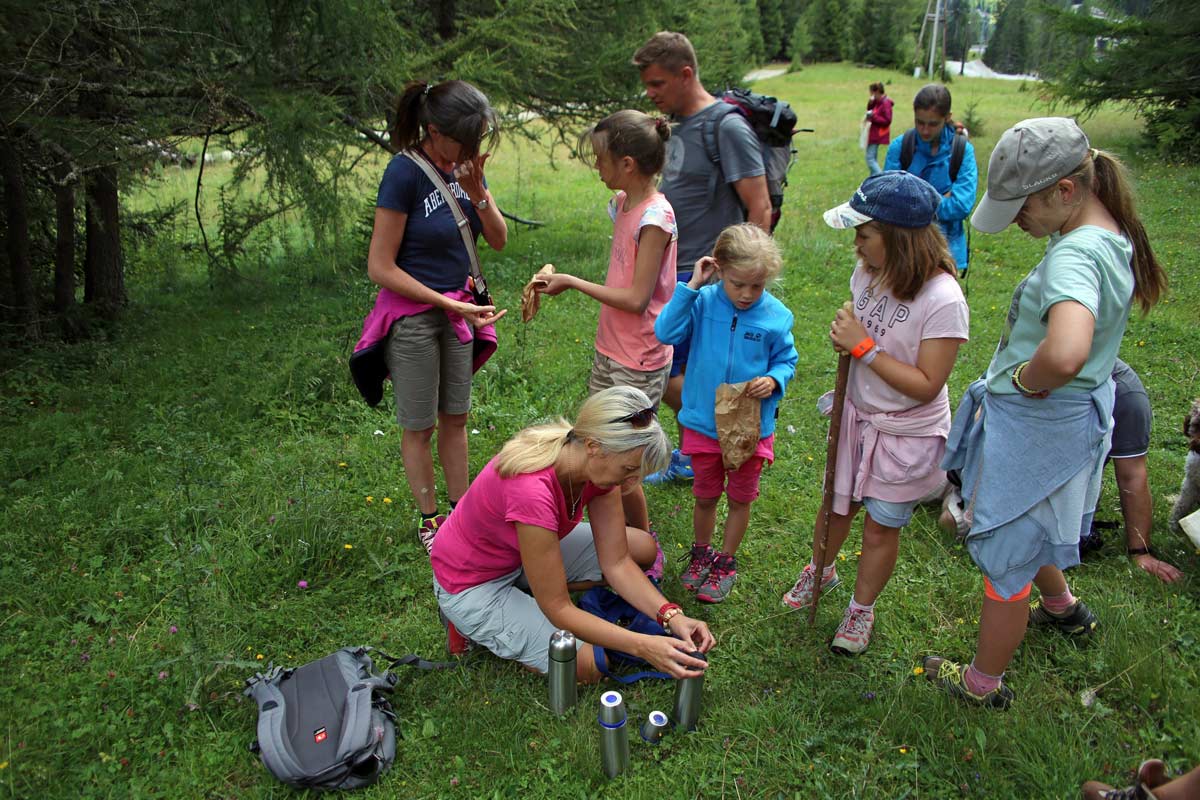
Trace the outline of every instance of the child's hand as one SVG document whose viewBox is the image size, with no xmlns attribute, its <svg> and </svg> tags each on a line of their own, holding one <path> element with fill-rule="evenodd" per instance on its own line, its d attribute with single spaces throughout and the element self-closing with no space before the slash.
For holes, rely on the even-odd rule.
<svg viewBox="0 0 1200 800">
<path fill-rule="evenodd" d="M 457 302 L 453 306 L 453 310 L 467 320 L 473 327 L 478 328 L 493 324 L 507 314 L 507 309 L 501 310 L 497 312 L 495 306 L 479 306 L 471 303 Z"/>
<path fill-rule="evenodd" d="M 839 354 L 848 353 L 864 339 L 868 334 L 853 312 L 844 307 L 838 310 L 831 325 L 830 336 L 833 347 Z"/>
<path fill-rule="evenodd" d="M 534 289 L 538 292 L 550 296 L 555 296 L 560 294 L 568 289 L 573 288 L 573 276 L 560 272 L 547 275 L 540 275 L 534 278 Z"/>
<path fill-rule="evenodd" d="M 692 289 L 697 290 L 708 284 L 713 276 L 717 272 L 718 266 L 717 262 L 712 256 L 703 256 L 695 264 L 693 274 L 691 279 L 687 285 Z"/>
<path fill-rule="evenodd" d="M 777 382 L 772 377 L 766 376 L 762 376 L 748 381 L 744 392 L 746 397 L 757 399 L 764 399 L 771 396 L 778 387 Z"/>
</svg>

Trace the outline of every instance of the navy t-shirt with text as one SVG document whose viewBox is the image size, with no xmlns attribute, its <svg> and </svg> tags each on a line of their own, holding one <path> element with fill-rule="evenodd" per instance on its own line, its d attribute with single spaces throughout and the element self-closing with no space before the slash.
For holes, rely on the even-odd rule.
<svg viewBox="0 0 1200 800">
<path fill-rule="evenodd" d="M 376 206 L 407 214 L 407 220 L 403 237 L 395 262 L 398 266 L 424 285 L 438 292 L 445 292 L 463 288 L 469 273 L 470 261 L 457 227 L 452 209 L 448 207 L 441 192 L 408 157 L 397 154 L 389 162 L 379 187 Z M 482 229 L 481 221 L 467 194 L 450 174 L 442 172 L 442 176 L 468 219 L 473 235 L 477 238 Z"/>
</svg>

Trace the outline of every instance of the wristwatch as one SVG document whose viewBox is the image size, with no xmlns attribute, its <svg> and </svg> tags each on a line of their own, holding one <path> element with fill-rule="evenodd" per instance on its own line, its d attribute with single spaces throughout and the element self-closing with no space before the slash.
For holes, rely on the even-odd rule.
<svg viewBox="0 0 1200 800">
<path fill-rule="evenodd" d="M 479 202 L 474 204 L 475 208 L 480 211 L 485 210 L 490 206 L 489 202 L 486 197 Z"/>
</svg>

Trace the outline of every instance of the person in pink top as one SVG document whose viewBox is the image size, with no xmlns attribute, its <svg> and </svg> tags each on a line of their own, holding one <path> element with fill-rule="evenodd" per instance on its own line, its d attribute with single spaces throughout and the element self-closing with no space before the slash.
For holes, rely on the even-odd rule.
<svg viewBox="0 0 1200 800">
<path fill-rule="evenodd" d="M 594 154 L 594 164 L 603 183 L 616 193 L 608 205 L 614 226 L 609 266 L 603 286 L 563 271 L 544 278 L 536 290 L 552 296 L 572 288 L 601 303 L 589 389 L 590 394 L 615 385 L 635 386 L 646 393 L 652 406 L 658 406 L 669 378 L 673 350 L 656 339 L 653 326 L 662 308 L 670 300 L 676 281 L 677 230 L 674 212 L 665 196 L 656 189 L 656 176 L 662 169 L 671 128 L 664 118 L 653 118 L 637 110 L 621 110 L 607 117 L 580 136 L 579 151 Z M 650 528 L 644 493 L 640 486 L 623 497 L 627 524 L 645 530 Z"/>
<path fill-rule="evenodd" d="M 904 171 L 889 171 L 867 178 L 847 203 L 825 212 L 824 219 L 833 228 L 854 228 L 858 263 L 851 277 L 852 306 L 838 309 L 829 334 L 834 350 L 853 356 L 838 443 L 833 504 L 821 583 L 823 591 L 839 584 L 835 561 L 859 508 L 866 507 L 862 549 L 852 598 L 830 646 L 834 652 L 853 655 L 866 650 L 873 630 L 875 602 L 893 572 L 898 554 L 900 529 L 908 523 L 917 501 L 946 479 L 939 467 L 951 421 L 946 383 L 961 344 L 968 339 L 968 308 L 956 278 L 956 266 L 935 218 L 941 196 L 929 183 Z M 811 560 L 782 602 L 799 609 L 811 605 L 817 572 Z"/>
<path fill-rule="evenodd" d="M 715 643 L 706 623 L 686 617 L 678 605 L 668 602 L 642 571 L 655 557 L 655 542 L 645 531 L 625 527 L 620 496 L 640 485 L 642 474 L 665 466 L 671 449 L 647 396 L 635 387 L 612 387 L 592 395 L 582 404 L 574 424 L 562 419 L 526 428 L 513 437 L 476 477 L 454 512 L 438 530 L 431 555 L 435 593 L 443 615 L 458 633 L 505 659 L 517 660 L 536 672 L 547 672 L 550 635 L 559 628 L 573 632 L 581 643 L 577 659 L 577 676 L 586 683 L 600 680 L 592 646 L 606 647 L 640 656 L 657 669 L 679 678 L 707 664 L 689 654 L 708 651 Z M 605 582 L 636 609 L 657 617 L 672 636 L 654 636 L 632 632 L 579 609 L 571 601 L 570 592 Z M 581 522 L 586 508 L 590 522 Z"/>
</svg>

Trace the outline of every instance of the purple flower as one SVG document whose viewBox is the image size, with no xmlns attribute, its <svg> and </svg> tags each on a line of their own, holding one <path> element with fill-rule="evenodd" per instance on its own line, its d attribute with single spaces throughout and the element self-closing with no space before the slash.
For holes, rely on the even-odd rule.
<svg viewBox="0 0 1200 800">
<path fill-rule="evenodd" d="M 862 694 L 862 698 L 869 701 L 874 700 L 876 695 L 873 691 L 869 691 Z"/>
<path fill-rule="evenodd" d="M 297 587 L 302 590 L 306 590 L 309 586 L 306 580 L 301 579 L 297 583 Z"/>
<path fill-rule="evenodd" d="M 80 659 L 82 663 L 86 663 L 90 661 L 90 654 L 86 652 L 80 653 Z"/>
<path fill-rule="evenodd" d="M 270 515 L 268 520 L 269 524 L 274 524 L 276 521 L 276 517 L 273 513 L 272 515 Z"/>
<path fill-rule="evenodd" d="M 169 634 L 173 635 L 178 633 L 178 627 L 174 625 L 171 625 L 168 630 Z"/>
<path fill-rule="evenodd" d="M 169 676 L 168 671 L 164 670 L 158 673 L 158 681 L 162 681 L 166 680 Z"/>
</svg>

